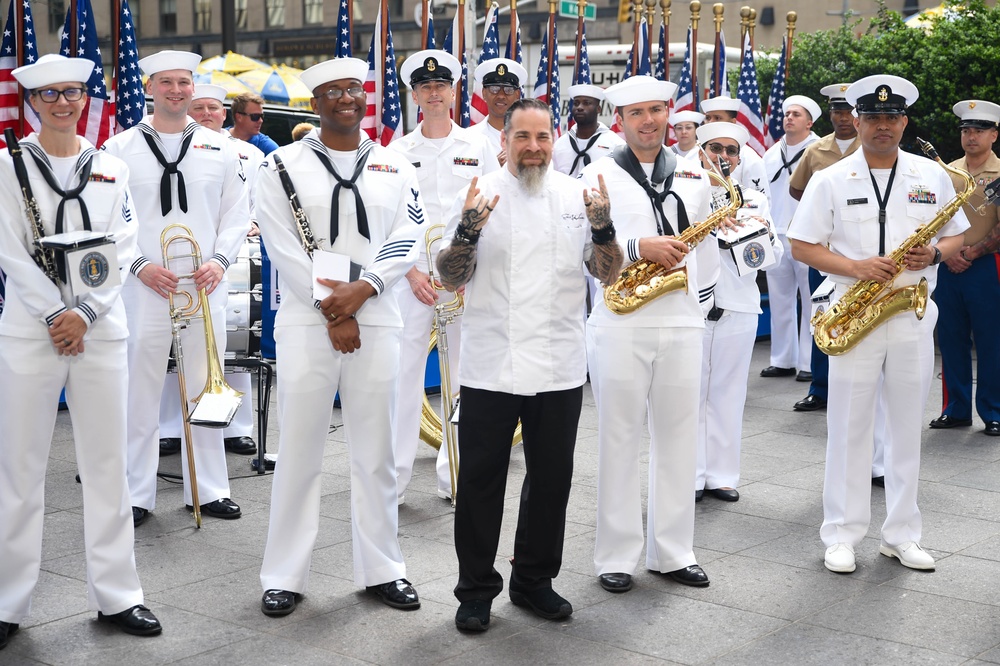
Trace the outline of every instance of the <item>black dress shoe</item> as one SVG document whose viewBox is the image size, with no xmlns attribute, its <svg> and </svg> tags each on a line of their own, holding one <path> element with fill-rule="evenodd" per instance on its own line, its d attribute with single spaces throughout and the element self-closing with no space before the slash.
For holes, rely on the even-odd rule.
<svg viewBox="0 0 1000 666">
<path fill-rule="evenodd" d="M 878 486 L 884 488 L 885 486 L 885 481 L 884 476 L 876 476 L 878 477 L 873 477 L 871 482 L 873 486 Z"/>
<path fill-rule="evenodd" d="M 690 586 L 701 587 L 709 586 L 709 580 L 706 574 L 699 565 L 692 565 L 684 568 L 666 573 L 666 576 L 679 583 Z"/>
<path fill-rule="evenodd" d="M 133 523 L 134 527 L 137 527 L 144 523 L 148 517 L 149 513 L 148 509 L 132 506 Z"/>
<path fill-rule="evenodd" d="M 827 408 L 827 400 L 812 394 L 809 394 L 803 399 L 797 402 L 793 406 L 793 410 L 798 411 L 814 411 Z"/>
<path fill-rule="evenodd" d="M 384 603 L 391 607 L 406 610 L 417 610 L 420 606 L 420 602 L 416 591 L 407 579 L 398 579 L 398 580 L 375 586 L 368 586 L 367 590 L 374 593 Z"/>
<path fill-rule="evenodd" d="M 938 429 L 946 429 L 958 427 L 968 427 L 972 425 L 972 419 L 959 419 L 946 414 L 931 421 L 929 425 L 931 428 Z"/>
<path fill-rule="evenodd" d="M 251 437 L 245 436 L 239 437 L 230 437 L 224 438 L 224 445 L 226 450 L 232 453 L 240 455 L 255 455 L 257 452 L 257 445 Z"/>
<path fill-rule="evenodd" d="M 270 616 L 282 616 L 290 614 L 295 610 L 297 602 L 301 599 L 301 594 L 289 591 L 274 589 L 269 589 L 264 592 L 261 602 L 261 610 L 263 614 Z"/>
<path fill-rule="evenodd" d="M 161 438 L 159 441 L 159 454 L 161 457 L 177 454 L 181 451 L 181 438 Z"/>
<path fill-rule="evenodd" d="M 739 500 L 739 494 L 737 490 L 730 488 L 717 488 L 715 489 L 709 489 L 706 491 L 716 498 L 723 501 L 730 502 L 735 502 Z"/>
<path fill-rule="evenodd" d="M 796 381 L 801 382 L 811 382 L 813 377 L 812 372 L 808 371 L 799 371 L 796 377 Z"/>
<path fill-rule="evenodd" d="M 704 491 L 705 490 L 701 489 L 695 491 L 695 502 L 701 502 L 703 499 L 704 495 Z"/>
<path fill-rule="evenodd" d="M 632 575 L 625 573 L 607 573 L 599 575 L 599 581 L 602 588 L 609 592 L 620 593 L 629 591 L 632 587 Z"/>
<path fill-rule="evenodd" d="M 150 636 L 160 634 L 162 630 L 161 624 L 149 609 L 142 605 L 137 605 L 116 614 L 108 615 L 98 612 L 98 621 L 115 624 L 125 633 L 140 636 Z"/>
<path fill-rule="evenodd" d="M 241 508 L 229 498 L 223 498 L 200 506 L 202 514 L 222 519 L 237 519 L 241 517 Z M 186 509 L 194 511 L 192 505 L 186 505 Z"/>
<path fill-rule="evenodd" d="M 565 618 L 572 614 L 573 610 L 572 605 L 558 594 L 551 588 L 547 587 L 524 592 L 509 589 L 509 595 L 511 602 L 518 606 L 528 607 L 537 615 L 545 619 L 554 620 Z"/>
<path fill-rule="evenodd" d="M 15 623 L 11 623 L 0 621 L 0 651 L 7 645 L 9 637 L 16 633 L 19 629 L 19 625 Z"/>
<path fill-rule="evenodd" d="M 984 433 L 989 436 L 1000 436 L 1000 422 L 996 421 L 988 421 L 985 425 Z"/>
<path fill-rule="evenodd" d="M 795 368 L 784 368 L 773 366 L 768 366 L 761 371 L 760 376 L 763 377 L 781 377 L 794 376 L 796 372 Z"/>
<path fill-rule="evenodd" d="M 490 618 L 491 600 L 469 600 L 461 602 L 456 615 L 455 622 L 458 629 L 468 631 L 475 631 L 482 632 L 488 629 Z"/>
</svg>

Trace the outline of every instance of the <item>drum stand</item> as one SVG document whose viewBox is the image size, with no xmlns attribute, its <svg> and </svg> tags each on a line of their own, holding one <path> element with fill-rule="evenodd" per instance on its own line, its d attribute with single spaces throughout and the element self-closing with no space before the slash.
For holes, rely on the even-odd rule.
<svg viewBox="0 0 1000 666">
<path fill-rule="evenodd" d="M 264 456 L 266 449 L 267 430 L 269 411 L 269 403 L 273 380 L 274 370 L 268 362 L 258 357 L 225 359 L 224 363 L 226 368 L 242 368 L 248 371 L 256 371 L 257 379 L 257 398 L 256 405 L 258 428 L 256 467 L 258 476 L 266 473 Z"/>
</svg>

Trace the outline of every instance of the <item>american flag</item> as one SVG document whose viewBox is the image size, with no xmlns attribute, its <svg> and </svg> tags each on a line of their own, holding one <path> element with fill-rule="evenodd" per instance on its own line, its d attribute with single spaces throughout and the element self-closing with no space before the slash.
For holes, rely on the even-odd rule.
<svg viewBox="0 0 1000 666">
<path fill-rule="evenodd" d="M 675 113 L 688 110 L 697 112 L 699 104 L 698 90 L 693 86 L 692 73 L 692 35 L 690 26 L 687 33 L 685 57 L 680 71 L 677 94 L 675 109 Z"/>
<path fill-rule="evenodd" d="M 765 146 L 769 147 L 779 142 L 784 135 L 783 122 L 783 103 L 785 98 L 786 56 L 787 42 L 784 42 L 778 63 L 767 104 L 767 117 L 765 141 Z"/>
<path fill-rule="evenodd" d="M 333 54 L 335 58 L 346 57 L 352 57 L 352 41 L 349 7 L 348 3 L 352 0 L 340 0 L 338 12 L 337 25 L 337 31 L 338 37 Z"/>
<path fill-rule="evenodd" d="M 122 0 L 119 21 L 119 38 L 118 63 L 113 82 L 113 98 L 118 132 L 133 126 L 142 119 L 145 111 L 145 99 L 138 61 L 138 49 L 131 15 L 127 0 Z"/>
<path fill-rule="evenodd" d="M 534 93 L 534 97 L 549 104 L 553 117 L 553 129 L 556 136 L 561 134 L 561 118 L 560 97 L 557 26 L 552 16 L 552 33 L 553 37 L 551 48 L 548 42 L 548 30 L 543 37 Z M 551 98 L 548 89 L 548 65 L 550 53 L 552 58 L 551 79 Z"/>
<path fill-rule="evenodd" d="M 392 142 L 400 123 L 401 111 L 397 72 L 390 22 L 386 15 L 386 42 L 383 49 L 381 42 L 381 15 L 376 19 L 372 40 L 367 59 L 369 67 L 368 76 L 364 84 L 367 95 L 367 111 L 361 127 L 373 141 L 379 142 L 384 146 Z"/>
<path fill-rule="evenodd" d="M 668 74 L 669 50 L 669 44 L 666 43 L 666 30 L 665 25 L 661 22 L 658 41 L 658 53 L 656 63 L 654 70 L 654 78 L 661 81 L 665 81 L 669 80 Z M 676 141 L 676 137 L 672 125 L 668 124 L 666 138 L 666 145 L 673 145 Z M 674 100 L 668 100 L 668 117 L 673 113 L 674 105 Z"/>
<path fill-rule="evenodd" d="M 737 97 L 741 103 L 736 120 L 746 128 L 750 136 L 747 145 L 763 157 L 764 151 L 763 122 L 759 89 L 753 53 L 748 34 L 745 38 L 744 49 L 745 53 L 741 68 L 737 92 Z"/>
<path fill-rule="evenodd" d="M 724 33 L 720 32 L 719 36 L 720 42 L 714 58 L 710 86 L 710 96 L 714 97 L 721 96 L 731 97 L 726 69 L 727 60 L 726 57 L 726 47 Z M 719 90 L 720 91 L 716 92 L 716 86 L 718 80 Z"/>
<path fill-rule="evenodd" d="M 459 54 L 457 41 L 455 35 L 459 29 L 457 25 L 458 20 L 457 12 L 445 38 L 443 50 L 447 51 L 457 58 L 462 65 L 461 78 L 461 98 L 459 106 L 461 116 L 454 121 L 462 127 L 469 127 L 471 123 L 472 112 L 470 98 L 467 50 L 465 49 Z"/>
<path fill-rule="evenodd" d="M 478 61 L 479 65 L 488 60 L 500 57 L 499 48 L 498 14 L 499 6 L 495 1 L 491 6 L 485 18 L 483 46 Z M 484 121 L 488 115 L 488 109 L 482 94 L 481 84 L 477 81 L 474 88 L 471 101 L 471 125 Z"/>
<path fill-rule="evenodd" d="M 103 65 L 90 0 L 77 0 L 76 8 L 77 48 L 75 53 L 71 53 L 70 31 L 73 25 L 72 6 L 68 12 L 61 36 L 61 53 L 67 57 L 82 57 L 93 61 L 96 65 L 86 85 L 88 94 L 87 102 L 77 126 L 77 133 L 85 137 L 99 149 L 112 134 L 112 106 L 103 72 Z"/>
<path fill-rule="evenodd" d="M 513 60 L 520 64 L 522 61 L 522 49 L 520 25 L 519 17 L 517 14 L 516 9 L 512 9 L 514 29 L 509 36 L 506 46 L 505 54 L 505 58 Z M 512 41 L 516 38 L 516 47 L 514 50 L 514 55 L 512 55 Z"/>
<path fill-rule="evenodd" d="M 585 27 L 581 30 L 580 39 L 580 47 L 577 56 L 572 85 L 586 84 L 591 86 L 592 82 L 587 45 Z M 567 130 L 576 125 L 571 112 L 567 118 Z"/>
<path fill-rule="evenodd" d="M 27 103 L 18 95 L 18 85 L 12 74 L 13 69 L 18 68 L 16 48 L 16 33 L 14 13 L 15 0 L 11 0 L 0 49 L 0 146 L 5 146 L 2 133 L 4 129 L 11 128 L 20 136 L 19 119 L 23 111 L 26 122 L 26 130 L 38 130 L 39 124 L 37 116 Z M 37 51 L 30 8 L 30 3 L 23 1 L 24 27 L 23 64 L 30 64 L 37 59 Z"/>
<path fill-rule="evenodd" d="M 640 23 L 639 34 L 639 44 L 638 49 L 633 48 L 629 53 L 627 60 L 623 79 L 629 78 L 632 74 L 633 57 L 636 50 L 638 50 L 639 56 L 638 68 L 636 72 L 637 75 L 652 75 L 652 69 L 650 47 L 647 38 L 647 24 L 644 17 Z"/>
</svg>

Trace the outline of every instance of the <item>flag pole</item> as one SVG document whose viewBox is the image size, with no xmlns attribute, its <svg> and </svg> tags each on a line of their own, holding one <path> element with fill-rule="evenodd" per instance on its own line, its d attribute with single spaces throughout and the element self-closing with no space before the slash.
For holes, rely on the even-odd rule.
<svg viewBox="0 0 1000 666">
<path fill-rule="evenodd" d="M 77 0 L 70 0 L 69 7 L 70 15 L 69 28 L 70 26 L 69 35 L 70 57 L 74 57 L 77 55 L 78 45 L 78 34 L 79 30 L 77 8 Z"/>
<path fill-rule="evenodd" d="M 745 56 L 745 50 L 746 36 L 749 29 L 749 21 L 751 10 L 749 6 L 743 6 L 740 11 L 741 20 L 740 21 L 740 45 L 741 53 L 740 60 L 741 64 Z"/>
<path fill-rule="evenodd" d="M 650 49 L 651 58 L 652 60 L 652 48 L 654 24 L 656 0 L 645 0 L 646 8 L 646 13 L 645 11 L 647 26 L 647 43 Z"/>
<path fill-rule="evenodd" d="M 385 127 L 381 125 L 382 119 L 384 98 L 386 83 L 386 76 L 387 72 L 386 67 L 387 47 L 388 25 L 388 0 L 381 0 L 380 5 L 380 43 L 379 48 L 380 52 L 375 55 L 379 59 L 376 65 L 376 82 L 381 81 L 381 90 L 376 85 L 376 116 L 375 120 L 376 136 L 375 140 L 381 144 L 381 134 Z M 377 75 L 379 64 L 381 65 L 381 78 Z"/>
<path fill-rule="evenodd" d="M 458 0 L 457 14 L 458 18 L 457 23 L 457 35 L 453 35 L 453 39 L 456 40 L 458 56 L 460 67 L 464 59 L 465 49 L 465 30 L 466 26 L 465 11 L 465 0 Z M 460 126 L 462 123 L 462 104 L 464 81 L 461 70 L 458 72 L 454 111 L 453 117 Z"/>
<path fill-rule="evenodd" d="M 421 7 L 422 11 L 421 16 L 421 47 L 427 45 L 429 16 L 430 7 L 429 0 L 421 0 Z"/>
<path fill-rule="evenodd" d="M 548 39 L 548 48 L 549 52 L 547 61 L 546 76 L 546 95 L 550 108 L 553 100 L 552 93 L 553 62 L 557 56 L 557 52 L 554 45 L 554 39 L 556 8 L 557 0 L 549 0 Z"/>
<path fill-rule="evenodd" d="M 660 4 L 662 13 L 661 21 L 664 29 L 664 47 L 667 52 L 664 56 L 665 70 L 665 80 L 670 80 L 670 53 L 669 24 L 671 11 L 670 9 L 672 0 L 660 0 Z"/>
<path fill-rule="evenodd" d="M 639 59 L 641 56 L 640 42 L 641 38 L 641 22 L 643 10 L 643 0 L 633 0 L 634 23 L 632 53 L 631 75 L 637 75 L 639 64 Z"/>
<path fill-rule="evenodd" d="M 572 84 L 579 83 L 580 65 L 580 57 L 584 32 L 584 15 L 587 4 L 587 0 L 578 0 L 577 6 L 578 10 L 577 32 L 576 39 L 576 57 L 574 63 L 574 71 L 572 80 Z"/>
<path fill-rule="evenodd" d="M 699 89 L 698 76 L 698 25 L 700 14 L 701 4 L 699 0 L 692 0 L 689 5 L 691 13 L 692 42 L 691 47 L 691 66 L 692 88 L 697 99 L 698 95 Z"/>
<path fill-rule="evenodd" d="M 119 70 L 120 49 L 119 38 L 121 30 L 120 22 L 121 14 L 121 0 L 111 0 L 112 15 L 111 19 L 112 29 L 111 36 L 112 56 L 111 60 L 112 64 L 112 77 L 111 82 L 113 93 L 112 99 L 113 105 L 113 110 L 111 116 L 112 124 L 115 134 L 119 129 L 117 111 L 119 101 L 118 96 Z"/>
<path fill-rule="evenodd" d="M 750 50 L 753 51 L 755 50 L 755 43 L 754 32 L 755 30 L 757 13 L 755 8 L 750 8 L 749 22 L 748 27 L 748 32 L 750 39 Z"/>
<path fill-rule="evenodd" d="M 719 67 L 721 43 L 721 34 L 724 17 L 724 5 L 720 2 L 713 4 L 714 23 L 715 29 L 715 43 L 713 63 L 712 69 L 714 74 L 714 85 L 713 96 L 719 96 L 721 93 L 721 77 L 725 75 L 724 72 L 719 72 Z"/>
<path fill-rule="evenodd" d="M 517 42 L 516 38 L 517 32 L 517 0 L 510 0 L 510 27 L 509 40 L 511 55 L 511 60 L 517 61 Z"/>
<path fill-rule="evenodd" d="M 797 13 L 794 11 L 789 11 L 786 16 L 787 25 L 786 29 L 787 35 L 787 44 L 785 70 L 785 79 L 787 80 L 788 76 L 790 61 L 792 53 L 793 39 L 797 17 Z"/>
<path fill-rule="evenodd" d="M 23 3 L 17 0 L 11 0 L 14 4 L 15 41 L 16 61 L 17 67 L 24 66 L 24 40 L 25 36 L 24 13 Z M 24 107 L 24 90 L 18 81 L 17 85 L 18 97 L 18 137 L 21 138 L 25 136 L 25 125 L 26 121 Z"/>
</svg>

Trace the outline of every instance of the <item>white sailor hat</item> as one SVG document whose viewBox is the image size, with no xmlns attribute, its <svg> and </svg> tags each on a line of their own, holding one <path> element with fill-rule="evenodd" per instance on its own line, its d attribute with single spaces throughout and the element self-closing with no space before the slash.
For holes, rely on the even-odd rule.
<svg viewBox="0 0 1000 666">
<path fill-rule="evenodd" d="M 352 79 L 363 83 L 367 79 L 368 69 L 368 63 L 364 60 L 353 58 L 333 58 L 310 67 L 298 75 L 300 79 L 310 91 L 315 91 L 319 86 L 332 81 Z"/>
<path fill-rule="evenodd" d="M 737 141 L 741 146 L 745 145 L 749 138 L 749 133 L 743 126 L 735 123 L 721 122 L 708 123 L 697 128 L 696 132 L 697 142 L 702 145 L 710 141 L 721 138 L 728 138 Z"/>
<path fill-rule="evenodd" d="M 700 106 L 702 113 L 707 113 L 715 111 L 723 111 L 738 112 L 740 105 L 740 100 L 723 95 L 701 101 Z"/>
<path fill-rule="evenodd" d="M 964 100 L 954 105 L 953 112 L 961 119 L 958 128 L 998 129 L 1000 121 L 1000 106 L 991 102 L 979 100 Z"/>
<path fill-rule="evenodd" d="M 598 86 L 589 84 L 577 84 L 569 87 L 567 92 L 570 99 L 578 97 L 588 97 L 603 101 L 605 98 L 604 90 Z"/>
<path fill-rule="evenodd" d="M 848 110 L 852 108 L 851 104 L 846 101 L 845 96 L 846 92 L 853 83 L 839 83 L 825 86 L 820 91 L 821 94 L 828 98 L 828 106 L 830 110 Z"/>
<path fill-rule="evenodd" d="M 605 91 L 605 99 L 614 106 L 619 108 L 632 104 L 654 101 L 668 102 L 674 95 L 677 89 L 676 84 L 668 81 L 662 81 L 647 75 L 635 75 L 609 87 Z"/>
<path fill-rule="evenodd" d="M 408 87 L 412 88 L 417 84 L 428 81 L 441 81 L 453 83 L 457 75 L 461 73 L 462 67 L 458 60 L 451 54 L 443 50 L 429 49 L 415 53 L 407 58 L 400 68 L 401 79 Z"/>
<path fill-rule="evenodd" d="M 821 108 L 815 101 L 808 97 L 801 95 L 793 95 L 786 98 L 782 105 L 782 109 L 783 113 L 787 113 L 789 106 L 796 105 L 802 107 L 810 114 L 811 120 L 815 122 L 822 114 Z"/>
<path fill-rule="evenodd" d="M 705 116 L 704 114 L 689 110 L 685 110 L 672 114 L 669 118 L 669 123 L 674 126 L 681 123 L 693 123 L 696 127 L 700 125 L 704 122 Z"/>
<path fill-rule="evenodd" d="M 873 75 L 861 79 L 852 84 L 845 93 L 845 100 L 854 106 L 856 114 L 905 114 L 907 107 L 911 106 L 919 98 L 919 93 L 915 85 L 901 77 L 890 75 Z"/>
<path fill-rule="evenodd" d="M 137 61 L 143 73 L 150 76 L 163 71 L 176 70 L 184 70 L 194 73 L 201 61 L 201 56 L 193 52 L 170 50 L 164 50 L 141 59 Z"/>
<path fill-rule="evenodd" d="M 527 79 L 527 72 L 521 64 L 506 58 L 493 58 L 482 63 L 475 69 L 475 79 L 485 85 L 511 85 L 518 87 L 524 85 Z"/>
<path fill-rule="evenodd" d="M 227 98 L 227 90 L 221 86 L 213 84 L 196 84 L 192 100 L 196 100 L 200 99 L 209 98 L 222 102 Z"/>
<path fill-rule="evenodd" d="M 25 89 L 32 90 L 57 83 L 76 82 L 87 83 L 96 66 L 94 62 L 85 58 L 67 58 L 58 54 L 47 54 L 38 59 L 35 63 L 16 68 L 12 73 L 15 78 Z"/>
</svg>

